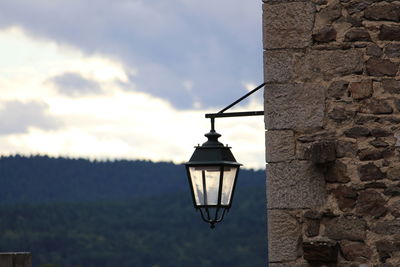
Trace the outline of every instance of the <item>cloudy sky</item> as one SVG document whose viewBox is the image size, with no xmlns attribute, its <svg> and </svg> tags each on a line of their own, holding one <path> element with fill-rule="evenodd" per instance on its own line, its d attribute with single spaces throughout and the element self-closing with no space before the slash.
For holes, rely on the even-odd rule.
<svg viewBox="0 0 400 267">
<path fill-rule="evenodd" d="M 209 121 L 204 118 L 204 113 L 216 112 L 262 82 L 261 1 L 225 0 L 67 0 L 0 0 L 0 154 L 5 155 L 19 153 L 106 159 L 121 158 L 172 161 L 179 163 L 188 160 L 193 151 L 193 146 L 205 141 L 203 134 L 209 130 Z M 232 146 L 236 159 L 247 167 L 263 168 L 264 164 L 264 126 L 262 117 L 216 119 L 217 131 L 222 134 L 221 141 Z M 262 110 L 262 91 L 240 106 L 235 110 Z"/>
</svg>

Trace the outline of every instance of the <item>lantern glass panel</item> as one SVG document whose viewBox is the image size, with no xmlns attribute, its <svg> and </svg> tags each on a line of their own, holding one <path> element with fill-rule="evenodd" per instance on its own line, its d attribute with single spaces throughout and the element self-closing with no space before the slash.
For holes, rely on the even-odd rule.
<svg viewBox="0 0 400 267">
<path fill-rule="evenodd" d="M 222 189 L 221 204 L 224 205 L 230 205 L 233 188 L 235 181 L 238 168 L 236 167 L 224 167 L 224 171 Z"/>
<path fill-rule="evenodd" d="M 193 189 L 196 205 L 218 205 L 218 199 L 220 175 L 220 166 L 203 166 L 201 167 L 189 167 L 189 171 L 191 176 L 192 181 Z"/>
</svg>

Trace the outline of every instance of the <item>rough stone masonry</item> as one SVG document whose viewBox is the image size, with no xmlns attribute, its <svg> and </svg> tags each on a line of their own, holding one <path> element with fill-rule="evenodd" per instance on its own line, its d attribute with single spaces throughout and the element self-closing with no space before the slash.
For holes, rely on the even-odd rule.
<svg viewBox="0 0 400 267">
<path fill-rule="evenodd" d="M 400 35 L 400 1 L 358 0 L 263 0 L 263 30 L 265 85 L 265 112 L 266 136 L 268 229 L 269 249 L 269 267 L 326 266 L 400 267 Z"/>
</svg>

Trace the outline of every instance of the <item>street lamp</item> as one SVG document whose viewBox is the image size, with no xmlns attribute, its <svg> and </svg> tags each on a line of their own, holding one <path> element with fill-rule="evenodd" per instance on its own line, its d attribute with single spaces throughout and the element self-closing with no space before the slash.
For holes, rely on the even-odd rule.
<svg viewBox="0 0 400 267">
<path fill-rule="evenodd" d="M 225 214 L 231 207 L 237 179 L 241 164 L 237 162 L 228 146 L 224 146 L 218 139 L 221 135 L 215 131 L 215 118 L 264 115 L 264 111 L 237 112 L 225 113 L 224 112 L 264 86 L 265 82 L 217 113 L 206 114 L 205 117 L 211 119 L 211 129 L 209 133 L 205 134 L 208 140 L 200 146 L 195 147 L 195 150 L 189 162 L 185 163 L 194 206 L 200 213 L 202 218 L 205 222 L 209 223 L 211 228 L 215 228 L 215 224 L 222 221 Z"/>
</svg>

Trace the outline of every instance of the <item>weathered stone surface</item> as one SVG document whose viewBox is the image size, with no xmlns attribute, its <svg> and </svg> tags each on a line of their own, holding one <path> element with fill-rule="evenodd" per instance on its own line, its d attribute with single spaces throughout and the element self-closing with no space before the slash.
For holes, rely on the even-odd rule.
<svg viewBox="0 0 400 267">
<path fill-rule="evenodd" d="M 400 166 L 395 166 L 390 168 L 389 168 L 387 172 L 387 177 L 391 180 L 400 180 Z"/>
<path fill-rule="evenodd" d="M 369 149 L 364 149 L 360 151 L 359 152 L 358 156 L 361 161 L 374 160 L 382 159 L 384 157 L 384 153 L 383 150 L 375 149 L 371 149 L 367 148 Z"/>
<path fill-rule="evenodd" d="M 346 110 L 343 108 L 339 107 L 336 107 L 328 114 L 329 118 L 330 118 L 336 122 L 340 122 L 338 123 L 351 119 L 355 114 L 355 112 Z"/>
<path fill-rule="evenodd" d="M 277 129 L 301 129 L 322 127 L 324 114 L 324 89 L 322 86 L 314 84 L 284 84 L 280 85 L 265 85 L 265 96 L 266 128 L 270 130 Z"/>
<path fill-rule="evenodd" d="M 317 241 L 313 242 L 303 242 L 303 254 L 304 252 L 303 258 L 308 261 L 311 262 L 330 262 L 332 263 L 337 262 L 338 252 L 338 246 L 336 242 L 330 242 Z"/>
<path fill-rule="evenodd" d="M 390 43 L 385 46 L 385 55 L 386 55 L 391 58 L 396 58 L 400 57 L 400 44 L 396 43 Z"/>
<path fill-rule="evenodd" d="M 349 82 L 340 80 L 342 81 L 335 81 L 330 84 L 327 91 L 328 93 L 328 97 L 330 97 L 334 98 L 338 100 L 344 96 L 347 92 L 347 87 L 348 89 Z"/>
<path fill-rule="evenodd" d="M 317 78 L 325 78 L 328 80 L 332 79 L 332 76 L 341 76 L 356 73 L 362 73 L 364 65 L 363 53 L 357 49 L 351 49 L 349 50 L 312 50 L 306 54 L 304 58 L 302 58 L 296 63 L 295 72 L 298 78 L 304 80 L 304 81 L 313 80 Z"/>
<path fill-rule="evenodd" d="M 359 167 L 358 170 L 360 177 L 361 181 L 365 181 L 378 180 L 385 178 L 386 176 L 376 165 L 372 163 L 368 163 Z"/>
<path fill-rule="evenodd" d="M 332 26 L 327 26 L 320 29 L 312 35 L 314 42 L 325 43 L 337 40 L 336 39 L 337 32 L 336 31 Z"/>
<path fill-rule="evenodd" d="M 389 114 L 393 113 L 393 109 L 387 101 L 375 99 L 371 99 L 368 103 L 366 103 L 364 107 L 360 108 L 363 113 L 382 114 Z"/>
<path fill-rule="evenodd" d="M 326 140 L 322 141 L 320 141 L 313 144 L 312 143 L 311 150 L 311 161 L 316 164 L 323 164 L 335 161 L 336 159 L 336 153 L 335 142 Z"/>
<path fill-rule="evenodd" d="M 349 88 L 349 92 L 350 92 L 353 99 L 357 99 L 358 100 L 366 98 L 371 97 L 373 92 L 372 81 L 373 80 L 365 80 L 358 82 L 354 82 L 350 83 Z"/>
<path fill-rule="evenodd" d="M 350 42 L 359 41 L 371 41 L 371 39 L 370 35 L 366 29 L 362 28 L 352 28 L 354 29 L 350 29 L 345 35 L 344 41 Z"/>
<path fill-rule="evenodd" d="M 374 218 L 378 218 L 386 214 L 387 210 L 385 206 L 386 202 L 380 193 L 370 189 L 369 189 L 365 191 L 364 191 L 359 194 L 356 206 L 356 213 L 363 216 L 369 216 Z"/>
<path fill-rule="evenodd" d="M 364 185 L 365 190 L 366 189 L 370 188 L 381 189 L 386 189 L 387 187 L 385 183 L 383 182 L 371 182 Z"/>
<path fill-rule="evenodd" d="M 375 137 L 386 137 L 391 135 L 392 134 L 388 131 L 382 128 L 375 128 L 371 130 L 371 135 Z"/>
<path fill-rule="evenodd" d="M 357 144 L 358 143 L 345 140 L 338 140 L 336 143 L 336 154 L 338 158 L 345 157 L 355 157 L 357 153 L 358 149 Z"/>
<path fill-rule="evenodd" d="M 393 41 L 400 41 L 400 26 L 394 25 L 382 25 L 380 28 L 380 32 L 378 36 L 378 37 L 380 40 Z"/>
<path fill-rule="evenodd" d="M 289 163 L 271 163 L 267 165 L 267 173 L 268 177 L 267 181 L 268 199 L 267 203 L 269 208 L 312 208 L 320 205 L 324 203 L 326 198 L 326 193 L 323 175 L 312 163 L 295 160 Z"/>
<path fill-rule="evenodd" d="M 397 110 L 398 111 L 400 111 L 400 99 L 396 99 L 394 103 Z"/>
<path fill-rule="evenodd" d="M 346 183 L 350 181 L 350 178 L 347 173 L 347 165 L 343 161 L 338 159 L 333 163 L 329 165 L 326 171 L 325 175 L 325 179 L 327 182 L 331 182 Z"/>
<path fill-rule="evenodd" d="M 331 220 L 326 223 L 325 230 L 325 235 L 330 238 L 336 240 L 342 240 L 363 241 L 366 236 L 366 232 L 367 224 L 363 219 L 355 217 L 339 217 Z"/>
<path fill-rule="evenodd" d="M 287 261 L 296 260 L 298 252 L 301 238 L 301 227 L 297 220 L 286 211 L 276 210 L 268 210 L 268 238 L 269 260 L 271 262 Z"/>
<path fill-rule="evenodd" d="M 316 26 L 321 25 L 328 25 L 339 18 L 340 18 L 341 14 L 341 9 L 339 5 L 333 3 L 323 8 L 318 12 L 317 12 L 315 20 L 316 20 Z"/>
<path fill-rule="evenodd" d="M 380 4 L 377 4 L 369 6 L 364 12 L 364 17 L 370 20 L 383 20 L 396 21 L 400 21 L 400 5 L 399 5 L 395 3 L 384 3 Z"/>
<path fill-rule="evenodd" d="M 380 57 L 382 54 L 382 49 L 378 46 L 375 44 L 370 44 L 367 46 L 366 53 L 367 55 L 376 57 Z"/>
<path fill-rule="evenodd" d="M 388 147 L 389 145 L 389 144 L 381 140 L 377 139 L 376 139 L 372 141 L 371 140 L 370 144 L 377 148 L 381 148 Z"/>
<path fill-rule="evenodd" d="M 263 23 L 264 45 L 264 49 L 285 48 L 301 48 L 309 46 L 311 43 L 311 39 L 314 17 L 314 7 L 312 3 L 306 2 L 297 2 L 293 3 L 267 4 L 263 4 L 264 16 Z"/>
<path fill-rule="evenodd" d="M 292 74 L 293 58 L 294 54 L 289 51 L 284 51 L 268 50 L 264 52 L 264 81 L 267 83 L 279 82 L 283 82 L 287 81 L 292 78 Z"/>
<path fill-rule="evenodd" d="M 346 186 L 339 186 L 333 190 L 332 191 L 332 192 L 337 200 L 338 205 L 341 210 L 347 212 L 349 211 L 355 206 L 358 195 L 356 191 L 350 187 Z"/>
<path fill-rule="evenodd" d="M 362 262 L 370 259 L 372 254 L 372 250 L 367 246 L 363 243 L 344 240 L 340 242 L 340 246 L 343 257 L 347 260 L 350 261 Z"/>
<path fill-rule="evenodd" d="M 392 94 L 400 94 L 400 80 L 391 79 L 387 79 L 382 81 L 382 87 L 384 88 L 385 92 Z"/>
<path fill-rule="evenodd" d="M 388 59 L 370 58 L 367 62 L 366 68 L 369 75 L 374 76 L 395 76 L 399 68 L 399 64 L 394 62 Z"/>
<path fill-rule="evenodd" d="M 383 235 L 389 235 L 400 234 L 400 219 L 393 219 L 395 220 L 380 221 L 376 222 L 371 228 L 371 231 L 375 232 L 375 233 Z"/>
<path fill-rule="evenodd" d="M 266 162 L 277 162 L 289 160 L 294 159 L 295 155 L 295 142 L 294 135 L 293 131 L 289 130 L 283 131 L 277 131 L 274 130 L 270 131 L 266 131 Z"/>
<path fill-rule="evenodd" d="M 354 138 L 365 137 L 370 135 L 370 131 L 369 129 L 364 127 L 356 126 L 357 127 L 353 127 L 344 131 L 344 133 L 347 137 Z"/>
</svg>

